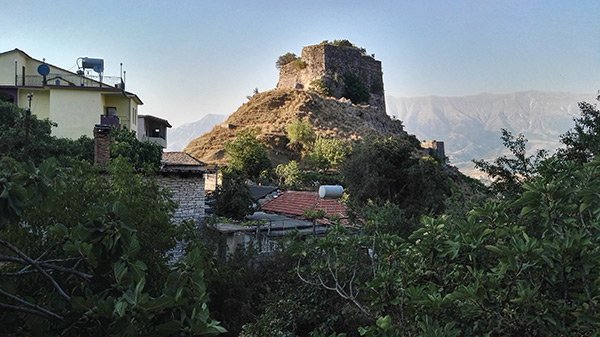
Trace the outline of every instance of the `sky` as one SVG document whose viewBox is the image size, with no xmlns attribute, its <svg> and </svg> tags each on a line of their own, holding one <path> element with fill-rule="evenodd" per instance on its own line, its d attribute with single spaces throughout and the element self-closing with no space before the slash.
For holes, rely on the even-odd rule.
<svg viewBox="0 0 600 337">
<path fill-rule="evenodd" d="M 144 103 L 138 112 L 167 119 L 175 126 L 195 121 L 210 113 L 232 114 L 257 87 L 262 92 L 275 87 L 278 77 L 275 60 L 286 52 L 301 53 L 302 47 L 326 40 L 346 39 L 364 48 L 382 62 L 386 95 L 401 97 L 438 95 L 453 96 L 533 90 L 595 93 L 600 87 L 600 7 L 597 0 L 558 1 L 508 0 L 388 1 L 384 0 L 360 1 L 215 0 L 137 1 L 0 0 L 0 52 L 18 48 L 38 59 L 45 58 L 48 63 L 75 71 L 77 57 L 104 58 L 106 76 L 119 76 L 119 63 L 126 71 L 126 90 L 136 93 Z"/>
</svg>

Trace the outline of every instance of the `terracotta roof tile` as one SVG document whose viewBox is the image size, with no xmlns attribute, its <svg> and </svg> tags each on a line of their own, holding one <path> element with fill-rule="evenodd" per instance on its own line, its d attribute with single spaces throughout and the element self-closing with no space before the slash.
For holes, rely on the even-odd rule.
<svg viewBox="0 0 600 337">
<path fill-rule="evenodd" d="M 305 210 L 324 210 L 327 216 L 335 216 L 343 218 L 347 217 L 347 208 L 336 199 L 321 199 L 317 192 L 293 191 L 286 191 L 277 197 L 269 201 L 262 205 L 262 210 L 268 212 L 278 213 L 290 215 L 302 216 Z"/>
</svg>

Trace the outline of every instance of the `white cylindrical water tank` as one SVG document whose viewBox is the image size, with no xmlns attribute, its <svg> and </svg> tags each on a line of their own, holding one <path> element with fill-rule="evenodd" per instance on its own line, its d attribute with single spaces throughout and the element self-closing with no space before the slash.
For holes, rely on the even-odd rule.
<svg viewBox="0 0 600 337">
<path fill-rule="evenodd" d="M 321 185 L 319 188 L 319 197 L 322 198 L 340 198 L 342 195 L 344 190 L 342 186 L 340 185 Z"/>
</svg>

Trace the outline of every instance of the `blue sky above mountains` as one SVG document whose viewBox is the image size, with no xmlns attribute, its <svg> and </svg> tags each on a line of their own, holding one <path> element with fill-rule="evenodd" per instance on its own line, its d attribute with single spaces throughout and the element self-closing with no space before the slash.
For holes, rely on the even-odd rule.
<svg viewBox="0 0 600 337">
<path fill-rule="evenodd" d="M 75 59 L 83 56 L 105 58 L 105 75 L 118 75 L 120 61 L 126 70 L 128 89 L 140 95 L 145 104 L 139 112 L 165 117 L 175 126 L 197 120 L 207 113 L 229 114 L 242 104 L 256 86 L 262 91 L 275 87 L 278 74 L 274 64 L 278 56 L 289 51 L 299 54 L 303 45 L 316 44 L 325 39 L 347 39 L 365 48 L 383 62 L 386 94 L 395 96 L 464 95 L 486 92 L 505 92 L 529 90 L 593 92 L 600 88 L 600 11 L 596 1 L 486 1 L 152 1 L 101 1 L 95 2 L 54 0 L 50 1 L 5 1 L 0 12 L 0 51 L 19 48 L 31 55 L 62 67 L 75 70 Z"/>
</svg>

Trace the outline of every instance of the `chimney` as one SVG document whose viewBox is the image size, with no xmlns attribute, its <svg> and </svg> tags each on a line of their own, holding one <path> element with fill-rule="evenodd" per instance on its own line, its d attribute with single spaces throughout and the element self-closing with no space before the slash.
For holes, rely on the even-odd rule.
<svg viewBox="0 0 600 337">
<path fill-rule="evenodd" d="M 111 134 L 110 136 L 111 127 L 107 125 L 96 124 L 94 128 L 94 161 L 95 165 L 102 167 L 106 167 L 110 160 L 110 152 Z"/>
</svg>

